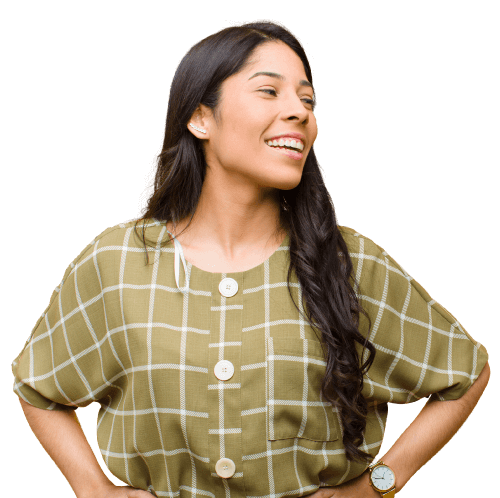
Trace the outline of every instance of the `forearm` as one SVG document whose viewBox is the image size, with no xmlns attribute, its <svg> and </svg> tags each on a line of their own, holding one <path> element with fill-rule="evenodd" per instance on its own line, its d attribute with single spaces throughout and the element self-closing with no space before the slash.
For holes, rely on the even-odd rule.
<svg viewBox="0 0 500 498">
<path fill-rule="evenodd" d="M 465 394 L 457 400 L 443 401 L 429 401 L 410 425 L 386 454 L 380 459 L 394 470 L 396 477 L 396 490 L 399 491 L 417 471 L 439 451 L 453 436 L 471 413 L 485 388 L 489 378 L 489 367 L 487 363 L 479 377 Z"/>
<path fill-rule="evenodd" d="M 40 409 L 20 400 L 25 416 L 33 432 L 47 452 L 66 478 L 78 498 L 82 498 L 93 495 L 92 491 L 101 486 L 112 484 L 102 470 L 87 440 L 79 423 L 75 412 L 56 411 Z"/>
</svg>

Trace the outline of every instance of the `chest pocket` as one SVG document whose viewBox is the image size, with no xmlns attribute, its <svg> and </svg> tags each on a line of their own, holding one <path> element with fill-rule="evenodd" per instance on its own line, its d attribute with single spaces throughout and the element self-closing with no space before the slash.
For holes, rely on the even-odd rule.
<svg viewBox="0 0 500 498">
<path fill-rule="evenodd" d="M 325 373 L 326 363 L 321 343 L 317 341 L 304 339 L 269 338 L 267 344 L 266 365 L 267 387 L 266 400 L 267 432 L 268 440 L 276 440 L 294 438 L 301 438 L 316 441 L 336 441 L 339 437 L 339 425 L 336 412 L 330 403 L 325 402 L 321 394 L 321 384 Z"/>
</svg>

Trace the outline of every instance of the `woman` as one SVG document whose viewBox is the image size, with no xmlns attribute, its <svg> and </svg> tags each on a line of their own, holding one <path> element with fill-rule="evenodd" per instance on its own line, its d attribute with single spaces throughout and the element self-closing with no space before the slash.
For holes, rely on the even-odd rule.
<svg viewBox="0 0 500 498">
<path fill-rule="evenodd" d="M 488 382 L 487 351 L 378 245 L 350 228 L 339 227 L 313 151 L 317 132 L 311 71 L 302 47 L 290 33 L 273 23 L 254 23 L 223 30 L 197 43 L 180 62 L 171 88 L 163 148 L 159 157 L 155 188 L 142 219 L 106 229 L 72 262 L 19 356 L 14 361 L 15 388 L 32 429 L 69 481 L 77 497 L 204 496 L 279 496 L 348 497 L 391 496 L 451 438 L 468 416 Z M 376 466 L 368 467 L 378 453 L 384 433 L 388 402 L 406 403 L 430 396 L 421 414 Z M 103 474 L 77 423 L 74 409 L 99 401 L 98 442 L 108 468 L 130 486 L 115 487 Z"/>
</svg>

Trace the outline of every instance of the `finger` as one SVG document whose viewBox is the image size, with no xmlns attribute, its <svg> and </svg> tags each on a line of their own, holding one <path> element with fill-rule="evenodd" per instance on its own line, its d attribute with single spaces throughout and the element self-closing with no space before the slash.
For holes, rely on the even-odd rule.
<svg viewBox="0 0 500 498">
<path fill-rule="evenodd" d="M 154 495 L 146 491 L 135 488 L 128 486 L 122 488 L 127 491 L 125 496 L 128 498 L 152 498 Z"/>
<path fill-rule="evenodd" d="M 322 492 L 321 498 L 334 498 L 335 494 L 335 492 L 333 489 L 329 488 L 325 489 L 323 489 Z"/>
<path fill-rule="evenodd" d="M 334 493 L 332 489 L 318 489 L 314 494 L 310 495 L 309 495 L 305 498 L 329 498 L 334 496 Z"/>
<path fill-rule="evenodd" d="M 135 498 L 153 498 L 155 495 L 147 491 L 141 490 L 136 490 L 137 493 L 138 494 L 133 497 Z"/>
</svg>

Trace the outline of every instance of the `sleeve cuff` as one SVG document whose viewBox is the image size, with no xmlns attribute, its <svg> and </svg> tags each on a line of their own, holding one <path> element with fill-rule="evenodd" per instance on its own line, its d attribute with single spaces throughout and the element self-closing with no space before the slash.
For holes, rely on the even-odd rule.
<svg viewBox="0 0 500 498">
<path fill-rule="evenodd" d="M 67 411 L 74 411 L 79 407 L 75 406 L 64 405 L 53 401 L 46 398 L 29 386 L 24 384 L 15 388 L 14 387 L 14 391 L 18 396 L 18 397 L 33 406 L 39 408 L 46 410 Z"/>
</svg>

